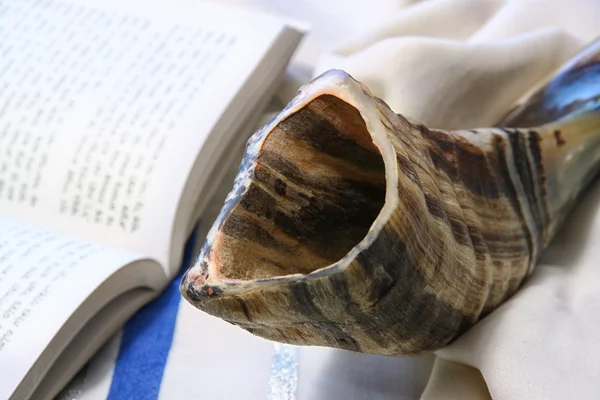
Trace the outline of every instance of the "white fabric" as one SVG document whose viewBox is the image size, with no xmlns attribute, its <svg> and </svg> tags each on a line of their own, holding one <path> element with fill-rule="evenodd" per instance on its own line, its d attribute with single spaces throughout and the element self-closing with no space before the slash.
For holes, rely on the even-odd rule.
<svg viewBox="0 0 600 400">
<path fill-rule="evenodd" d="M 418 2 L 395 0 L 212 0 L 309 21 L 312 30 L 288 69 L 288 77 L 277 97 L 286 103 L 302 83 L 329 68 L 342 68 L 367 85 L 396 111 L 436 128 L 465 128 L 492 125 L 510 106 L 587 43 L 600 34 L 600 1 L 472 0 L 425 0 Z M 595 244 L 600 238 L 600 185 L 596 185 L 568 222 L 542 260 L 534 274 L 519 293 L 457 341 L 434 355 L 398 359 L 323 348 L 301 347 L 297 400 L 421 399 L 425 400 L 458 399 L 534 399 L 600 399 L 600 249 Z M 265 399 L 269 366 L 273 350 L 272 344 L 200 312 L 181 301 L 175 335 L 160 390 L 160 398 Z M 92 377 L 104 368 L 110 371 L 83 386 L 84 399 L 105 399 L 112 369 L 102 365 L 102 354 L 91 364 Z M 211 218 L 222 203 L 217 199 L 203 220 Z M 229 179 L 223 182 L 222 193 L 228 190 L 237 166 L 233 166 Z"/>
</svg>

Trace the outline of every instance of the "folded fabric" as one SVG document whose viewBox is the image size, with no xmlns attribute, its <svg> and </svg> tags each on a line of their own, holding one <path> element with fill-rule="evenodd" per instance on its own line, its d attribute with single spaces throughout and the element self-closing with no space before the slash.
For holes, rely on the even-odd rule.
<svg viewBox="0 0 600 400">
<path fill-rule="evenodd" d="M 550 74 L 565 60 L 600 32 L 594 19 L 599 13 L 590 2 L 570 2 L 568 7 L 562 2 L 516 2 L 461 0 L 430 0 L 405 9 L 372 31 L 356 39 L 332 48 L 321 57 L 314 71 L 315 76 L 330 68 L 342 68 L 368 86 L 374 94 L 386 101 L 394 111 L 410 116 L 431 127 L 451 129 L 487 126 L 497 121 L 518 98 Z M 543 24 L 536 15 L 543 7 L 546 17 Z"/>
</svg>

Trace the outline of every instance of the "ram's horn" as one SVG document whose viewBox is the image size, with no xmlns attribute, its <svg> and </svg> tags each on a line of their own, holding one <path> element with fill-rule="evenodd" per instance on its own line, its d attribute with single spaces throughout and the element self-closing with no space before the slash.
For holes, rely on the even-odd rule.
<svg viewBox="0 0 600 400">
<path fill-rule="evenodd" d="M 180 289 L 187 300 L 197 308 L 264 338 L 286 343 L 335 347 L 361 352 L 401 356 L 429 352 L 445 346 L 512 295 L 532 271 L 540 252 L 547 246 L 579 194 L 595 174 L 600 160 L 600 114 L 597 103 L 586 110 L 535 128 L 519 129 L 499 127 L 459 131 L 435 131 L 392 111 L 383 101 L 371 95 L 367 88 L 342 71 L 331 70 L 302 88 L 291 103 L 250 139 L 233 188 L 206 239 L 197 260 L 184 277 Z M 596 72 L 594 89 L 597 100 L 600 89 Z"/>
</svg>

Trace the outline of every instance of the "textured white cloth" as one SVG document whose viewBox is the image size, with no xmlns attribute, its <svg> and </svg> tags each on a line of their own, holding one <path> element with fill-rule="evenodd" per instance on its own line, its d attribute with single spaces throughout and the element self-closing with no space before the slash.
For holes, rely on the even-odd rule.
<svg viewBox="0 0 600 400">
<path fill-rule="evenodd" d="M 426 0 L 415 2 L 408 0 L 212 0 L 309 21 L 312 29 L 290 66 L 287 79 L 277 97 L 286 103 L 302 83 L 330 68 L 342 68 L 366 85 L 396 111 L 436 128 L 466 128 L 492 125 L 523 95 L 538 84 L 579 49 L 600 34 L 600 1 L 556 1 Z M 531 279 L 516 295 L 454 343 L 434 355 L 412 358 L 390 358 L 315 347 L 300 348 L 297 400 L 385 400 L 498 399 L 505 400 L 600 399 L 600 249 L 595 244 L 600 238 L 600 185 L 595 185 L 545 254 Z M 173 341 L 157 397 L 167 399 L 202 398 L 221 399 L 265 399 L 273 344 L 200 312 L 181 301 Z M 92 363 L 78 398 L 92 400 L 107 398 L 119 341 L 118 335 Z M 203 219 L 213 218 L 222 204 L 217 197 Z M 229 190 L 236 169 L 235 165 L 222 186 L 221 197 Z"/>
</svg>

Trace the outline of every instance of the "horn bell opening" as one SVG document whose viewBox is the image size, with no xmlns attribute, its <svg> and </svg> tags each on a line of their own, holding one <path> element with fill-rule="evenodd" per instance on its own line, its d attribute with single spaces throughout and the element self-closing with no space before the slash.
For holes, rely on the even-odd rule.
<svg viewBox="0 0 600 400">
<path fill-rule="evenodd" d="M 279 122 L 269 131 L 250 164 L 253 171 L 249 176 L 245 191 L 225 217 L 212 245 L 214 270 L 222 278 L 241 280 L 264 279 L 293 274 L 307 274 L 331 265 L 342 258 L 366 236 L 385 203 L 386 179 L 384 159 L 376 146 L 359 111 L 352 105 L 331 94 L 321 94 Z"/>
</svg>

